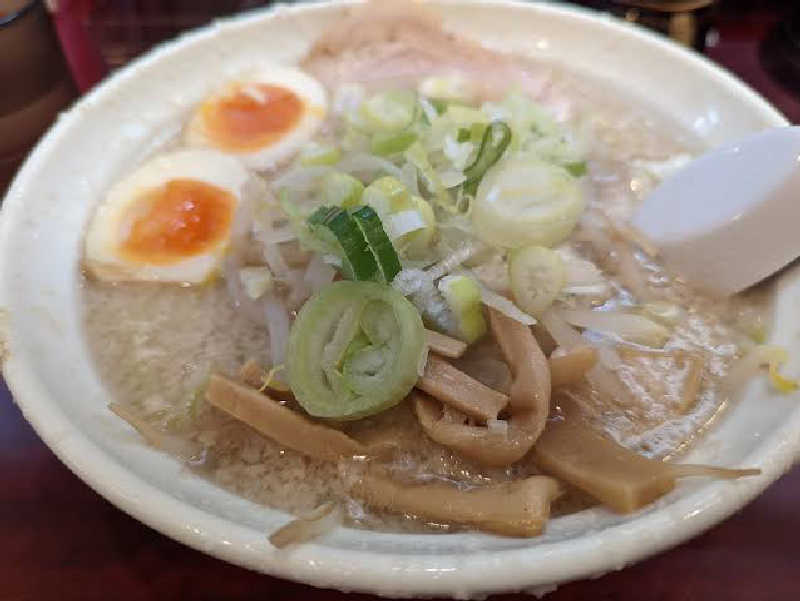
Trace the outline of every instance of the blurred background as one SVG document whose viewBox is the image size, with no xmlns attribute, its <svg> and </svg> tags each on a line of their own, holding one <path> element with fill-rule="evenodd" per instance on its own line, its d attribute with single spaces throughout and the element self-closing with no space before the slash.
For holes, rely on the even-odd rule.
<svg viewBox="0 0 800 601">
<path fill-rule="evenodd" d="M 260 0 L 0 0 L 0 80 L 4 83 L 0 98 L 0 194 L 30 149 L 61 110 L 111 72 L 154 45 L 182 31 L 204 25 L 215 18 L 271 4 Z M 800 1 L 787 0 L 577 0 L 573 3 L 611 13 L 623 20 L 639 23 L 696 49 L 736 73 L 780 108 L 792 122 L 800 122 Z"/>
</svg>

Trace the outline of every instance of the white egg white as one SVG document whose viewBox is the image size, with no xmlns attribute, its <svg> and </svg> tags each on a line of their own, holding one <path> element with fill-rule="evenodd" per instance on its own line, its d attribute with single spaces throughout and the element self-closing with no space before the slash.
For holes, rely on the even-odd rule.
<svg viewBox="0 0 800 601">
<path fill-rule="evenodd" d="M 243 74 L 203 101 L 193 115 L 186 129 L 184 140 L 187 146 L 216 148 L 221 151 L 236 156 L 248 167 L 258 170 L 266 170 L 271 169 L 298 152 L 310 139 L 324 121 L 328 105 L 327 94 L 322 84 L 309 75 L 298 69 L 272 64 Z M 277 140 L 259 149 L 238 152 L 220 147 L 210 135 L 205 125 L 202 110 L 203 105 L 225 97 L 234 86 L 239 87 L 248 84 L 264 84 L 282 87 L 292 91 L 303 101 L 305 109 L 299 120 L 291 130 L 286 132 Z"/>
<path fill-rule="evenodd" d="M 166 264 L 150 264 L 132 259 L 123 255 L 120 249 L 129 231 L 131 212 L 147 193 L 177 179 L 189 179 L 215 186 L 229 193 L 236 201 L 236 207 L 246 199 L 253 177 L 236 159 L 213 150 L 192 149 L 178 151 L 158 156 L 150 160 L 112 187 L 96 211 L 89 225 L 85 241 L 84 267 L 96 278 L 108 281 L 146 281 L 196 284 L 207 281 L 217 273 L 230 243 L 230 232 L 205 252 Z"/>
</svg>

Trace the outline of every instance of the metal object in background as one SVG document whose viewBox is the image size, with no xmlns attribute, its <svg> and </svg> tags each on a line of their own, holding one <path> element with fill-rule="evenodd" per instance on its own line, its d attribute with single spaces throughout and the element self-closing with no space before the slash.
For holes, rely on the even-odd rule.
<svg viewBox="0 0 800 601">
<path fill-rule="evenodd" d="M 705 48 L 705 40 L 711 26 L 711 22 L 717 0 L 605 0 L 600 7 L 628 21 L 637 23 L 660 32 L 685 45 L 701 51 Z"/>
<path fill-rule="evenodd" d="M 39 0 L 30 0 L 26 2 L 6 3 L 9 12 L 0 17 L 0 80 L 2 88 L 0 95 L 0 195 L 4 191 L 11 178 L 29 150 L 58 114 L 63 109 L 73 101 L 77 94 L 72 78 L 65 62 L 52 24 L 43 2 Z M 5 6 L 0 1 L 0 10 Z"/>
</svg>

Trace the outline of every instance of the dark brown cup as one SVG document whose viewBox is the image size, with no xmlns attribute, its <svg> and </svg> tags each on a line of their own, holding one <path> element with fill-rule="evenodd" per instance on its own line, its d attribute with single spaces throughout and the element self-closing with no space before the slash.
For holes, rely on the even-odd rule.
<svg viewBox="0 0 800 601">
<path fill-rule="evenodd" d="M 74 100 L 77 94 L 76 89 L 62 54 L 56 34 L 44 4 L 41 0 L 12 3 L 12 12 L 1 13 L 4 3 L 0 1 L 0 92 L 0 196 L 2 194 L 19 166 L 31 148 L 60 112 Z M 19 5 L 14 11 L 13 4 Z"/>
</svg>

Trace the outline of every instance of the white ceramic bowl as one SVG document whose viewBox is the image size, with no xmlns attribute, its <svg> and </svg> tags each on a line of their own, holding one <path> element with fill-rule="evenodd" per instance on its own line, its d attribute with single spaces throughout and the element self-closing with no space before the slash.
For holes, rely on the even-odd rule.
<svg viewBox="0 0 800 601">
<path fill-rule="evenodd" d="M 3 371 L 19 405 L 42 438 L 77 475 L 120 508 L 162 532 L 196 548 L 242 566 L 317 585 L 395 595 L 446 595 L 465 597 L 510 590 L 543 591 L 557 583 L 614 570 L 696 535 L 743 506 L 789 467 L 800 449 L 800 404 L 797 397 L 771 395 L 763 382 L 756 382 L 692 453 L 691 460 L 762 467 L 763 475 L 734 482 L 688 481 L 652 507 L 623 518 L 598 508 L 551 521 L 545 535 L 534 539 L 509 539 L 480 534 L 402 535 L 341 529 L 324 540 L 279 553 L 268 544 L 265 533 L 285 521 L 286 515 L 247 502 L 183 471 L 176 461 L 143 445 L 123 422 L 106 411 L 107 397 L 90 361 L 79 315 L 78 265 L 84 223 L 103 192 L 173 129 L 191 105 L 207 91 L 203 71 L 220 65 L 230 69 L 260 57 L 289 62 L 298 60 L 320 32 L 343 12 L 341 4 L 276 8 L 217 23 L 161 47 L 117 73 L 61 117 L 28 159 L 5 199 L 0 226 L 0 346 L 5 356 Z M 558 6 L 504 2 L 457 3 L 433 1 L 430 6 L 442 14 L 446 26 L 494 47 L 538 55 L 608 81 L 626 96 L 637 97 L 714 145 L 758 129 L 786 124 L 784 118 L 760 97 L 730 75 L 700 57 L 643 30 L 584 11 Z M 800 355 L 798 304 L 800 274 L 795 269 L 781 276 L 776 305 L 776 340 Z"/>
</svg>

